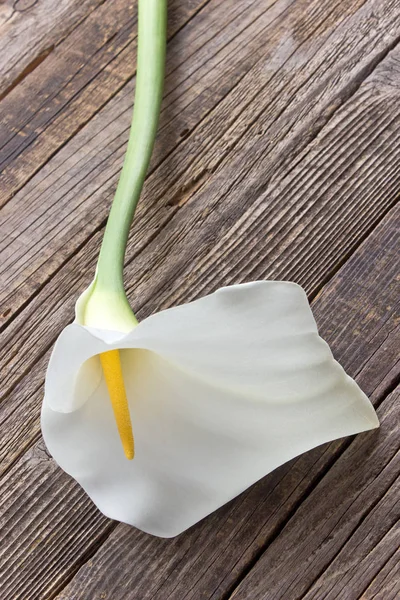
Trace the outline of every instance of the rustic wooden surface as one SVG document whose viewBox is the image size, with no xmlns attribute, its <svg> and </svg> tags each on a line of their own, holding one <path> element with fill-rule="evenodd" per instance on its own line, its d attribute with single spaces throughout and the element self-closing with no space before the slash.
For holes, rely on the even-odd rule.
<svg viewBox="0 0 400 600">
<path fill-rule="evenodd" d="M 49 457 L 40 438 L 39 415 L 46 363 L 57 334 L 72 319 L 74 300 L 92 278 L 95 259 L 127 141 L 135 85 L 136 5 L 125 0 L 6 0 L 0 4 L 0 131 L 1 281 L 0 292 L 2 400 L 0 406 L 1 600 L 230 600 L 395 600 L 400 597 L 399 328 L 399 275 L 400 113 L 400 0 L 170 0 L 167 75 L 161 122 L 156 148 L 127 253 L 126 279 L 131 302 L 140 317 L 199 296 L 226 284 L 260 278 L 291 279 L 306 287 L 321 332 L 339 360 L 375 403 L 382 424 L 379 430 L 325 445 L 282 466 L 232 502 L 174 540 L 157 539 L 103 517 L 74 482 Z"/>
</svg>

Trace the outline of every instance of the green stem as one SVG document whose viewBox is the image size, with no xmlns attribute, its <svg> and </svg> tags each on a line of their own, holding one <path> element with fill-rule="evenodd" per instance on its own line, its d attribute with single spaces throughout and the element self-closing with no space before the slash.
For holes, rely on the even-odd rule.
<svg viewBox="0 0 400 600">
<path fill-rule="evenodd" d="M 141 192 L 152 153 L 157 129 L 163 90 L 165 63 L 167 8 L 167 0 L 138 0 L 138 40 L 136 86 L 133 116 L 127 150 L 120 178 L 106 227 L 97 266 L 96 286 L 98 290 L 124 294 L 123 273 L 125 251 L 130 228 Z"/>
</svg>

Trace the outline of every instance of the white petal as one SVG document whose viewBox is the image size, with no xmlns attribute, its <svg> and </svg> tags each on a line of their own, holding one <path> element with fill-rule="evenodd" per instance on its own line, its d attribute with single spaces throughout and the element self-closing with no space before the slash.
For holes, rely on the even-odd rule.
<svg viewBox="0 0 400 600">
<path fill-rule="evenodd" d="M 104 350 L 104 344 L 84 327 L 75 324 L 66 327 L 62 332 L 57 340 L 50 359 L 46 375 L 45 388 L 45 397 L 48 404 L 54 410 L 69 412 L 78 408 L 93 394 L 99 385 L 102 378 L 100 361 L 93 356 Z"/>
<path fill-rule="evenodd" d="M 185 370 L 206 379 L 216 385 L 265 399 L 266 393 L 270 401 L 292 401 L 294 395 L 301 398 L 306 394 L 321 394 L 343 376 L 342 368 L 332 362 L 332 355 L 328 346 L 318 335 L 316 324 L 311 312 L 305 292 L 300 286 L 290 282 L 261 281 L 223 288 L 211 295 L 191 303 L 160 312 L 143 321 L 132 333 L 141 346 L 154 351 L 171 360 Z"/>
<path fill-rule="evenodd" d="M 293 284 L 281 282 L 258 282 L 221 290 L 196 302 L 157 314 L 144 321 L 129 334 L 118 340 L 73 324 L 60 337 L 49 366 L 42 415 L 42 429 L 47 446 L 57 462 L 81 484 L 100 509 L 107 515 L 153 534 L 168 537 L 178 534 L 241 492 L 273 469 L 301 453 L 327 441 L 376 427 L 378 423 L 375 413 L 367 398 L 334 360 L 326 344 L 317 335 L 316 326 L 303 291 Z M 125 460 L 104 381 L 98 382 L 84 367 L 75 379 L 81 363 L 96 354 L 112 347 L 128 348 L 121 353 L 135 439 L 135 459 Z M 60 371 L 66 355 L 74 363 L 65 376 Z M 56 404 L 57 391 L 70 397 Z M 67 386 L 67 380 L 76 382 L 74 390 Z"/>
</svg>

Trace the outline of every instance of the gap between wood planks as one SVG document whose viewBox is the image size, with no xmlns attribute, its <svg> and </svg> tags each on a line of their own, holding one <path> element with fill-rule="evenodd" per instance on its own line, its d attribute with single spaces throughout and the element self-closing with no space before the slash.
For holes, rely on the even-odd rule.
<svg viewBox="0 0 400 600">
<path fill-rule="evenodd" d="M 353 536 L 355 532 L 353 531 L 337 551 L 329 562 L 325 567 L 315 578 L 305 591 L 302 593 L 301 600 L 306 600 L 315 585 L 321 577 L 321 575 L 331 567 L 340 555 L 342 551 L 346 546 L 349 541 Z M 360 521 L 357 525 L 357 529 L 363 526 L 370 516 L 371 512 L 379 505 L 383 498 L 377 498 L 375 502 L 371 506 L 370 511 L 363 516 Z M 396 552 L 396 548 L 394 548 L 392 554 L 388 556 L 386 561 L 384 563 L 380 568 L 379 573 L 384 569 L 386 565 L 391 559 Z M 389 531 L 383 534 L 382 538 L 379 540 L 378 544 L 382 541 L 383 537 L 384 537 L 390 533 L 391 529 L 394 529 L 395 525 L 393 525 Z M 362 597 L 364 592 L 369 587 L 370 583 L 367 583 L 365 588 L 362 591 L 359 597 L 360 599 Z"/>
<path fill-rule="evenodd" d="M 7 316 L 9 314 L 6 310 L 5 313 Z"/>
<path fill-rule="evenodd" d="M 333 111 L 319 124 L 319 128 L 313 132 L 311 140 L 315 138 L 318 134 L 329 121 L 338 109 L 341 106 L 354 95 L 366 77 L 371 74 L 384 58 L 397 43 L 397 41 L 386 48 L 380 57 L 370 63 L 349 86 L 349 88 L 343 97 L 343 101 L 335 106 Z M 72 257 L 99 231 L 104 227 L 105 221 L 104 219 L 73 252 L 65 261 L 61 263 L 49 277 L 39 286 L 39 290 L 50 281 L 55 274 L 67 264 Z M 6 311 L 4 312 L 6 320 L 1 330 L 3 330 L 29 303 L 33 296 L 30 296 L 23 304 L 19 310 L 13 315 Z M 176 213 L 172 210 L 162 225 L 150 238 L 140 250 L 140 252 L 160 233 Z M 208 171 L 208 175 L 211 175 L 222 161 L 226 160 L 227 156 L 223 156 L 220 162 L 217 162 L 213 169 Z M 206 118 L 209 114 L 208 112 L 192 130 L 192 134 Z M 247 125 L 246 130 L 257 120 L 257 116 Z M 204 178 L 200 178 L 200 188 L 207 177 L 207 172 Z M 228 155 L 231 154 L 239 138 L 230 149 Z M 136 252 L 128 261 L 129 264 L 138 254 Z M 193 193 L 186 194 L 186 201 L 191 198 Z M 226 96 L 224 95 L 216 106 L 220 104 Z M 198 191 L 198 187 L 195 185 L 194 192 Z M 160 164 L 164 164 L 166 157 L 165 157 Z M 231 93 L 235 87 L 226 93 Z M 154 169 L 149 173 L 149 177 L 154 170 Z M 175 149 L 171 149 L 168 155 Z"/>
<path fill-rule="evenodd" d="M 269 539 L 267 543 L 260 549 L 246 568 L 242 572 L 233 585 L 221 598 L 221 600 L 229 600 L 235 597 L 235 591 L 246 578 L 263 555 L 265 551 L 279 536 L 294 516 L 305 499 L 309 497 L 326 475 L 331 468 L 340 458 L 357 438 L 357 436 L 344 440 L 340 450 L 332 459 L 318 476 L 310 489 L 306 491 L 284 520 Z M 334 554 L 327 564 L 320 571 L 302 594 L 301 599 L 305 598 L 316 582 L 335 560 L 354 533 L 354 529 Z M 396 389 L 400 383 L 400 373 L 396 378 L 392 380 L 384 390 L 380 399 L 374 405 L 379 415 L 379 408 L 382 404 Z M 382 499 L 378 496 L 369 510 L 357 524 L 357 530 Z M 389 561 L 391 557 L 386 560 Z"/>
<path fill-rule="evenodd" d="M 400 550 L 397 550 L 388 560 L 373 580 L 363 591 L 358 600 L 398 600 L 400 593 Z"/>
<path fill-rule="evenodd" d="M 115 87 L 86 119 L 81 120 L 69 133 L 61 144 L 52 152 L 48 153 L 46 160 L 39 163 L 31 173 L 23 180 L 19 186 L 14 187 L 8 197 L 3 200 L 2 206 L 5 206 L 19 190 L 23 188 L 34 176 L 41 169 L 66 145 L 71 138 L 75 135 L 100 112 L 103 107 L 115 98 L 118 94 L 135 76 L 136 70 L 133 68 L 133 73 L 123 79 L 120 84 Z M 65 109 L 84 92 L 99 75 L 107 70 L 107 67 L 123 53 L 125 49 L 135 41 L 137 36 L 134 34 L 133 38 L 128 40 L 101 68 L 99 72 L 97 72 L 63 104 L 53 113 L 51 119 L 36 137 L 35 137 L 27 144 L 23 146 L 19 153 L 24 153 L 53 123 L 54 118 L 58 115 L 62 115 Z M 168 37 L 169 44 L 180 32 L 184 28 L 207 6 L 211 0 L 199 0 L 199 6 L 190 13 L 187 19 L 183 21 L 176 26 Z M 116 32 L 101 45 L 96 50 L 95 54 L 97 54 L 117 36 L 124 30 L 124 27 Z M 22 128 L 28 125 L 38 114 L 45 104 L 38 106 L 36 110 L 26 122 L 22 123 Z M 68 77 L 63 85 L 56 91 L 55 95 L 58 96 L 69 84 L 72 78 Z M 8 159 L 16 160 L 14 156 L 9 156 L 2 160 L 3 169 L 8 167 Z M 106 2 L 109 0 L 103 0 L 87 17 L 87 18 Z M 19 132 L 18 129 L 15 134 L 6 141 L 6 147 Z M 77 76 L 83 67 L 71 75 L 73 80 Z M 79 22 L 69 35 L 75 31 L 85 20 Z M 133 23 L 136 23 L 136 14 L 132 16 Z M 128 25 L 132 25 L 128 20 Z"/>
<path fill-rule="evenodd" d="M 260 594 L 262 589 L 270 589 L 272 598 L 276 600 L 283 597 L 296 598 L 297 600 L 323 597 L 330 600 L 334 598 L 340 600 L 343 598 L 355 598 L 354 592 L 359 597 L 360 590 L 356 591 L 351 586 L 348 592 L 349 595 L 342 596 L 342 590 L 335 588 L 335 583 L 337 583 L 339 578 L 348 577 L 348 574 L 358 566 L 358 561 L 353 561 L 346 570 L 342 560 L 342 565 L 338 564 L 335 577 L 329 586 L 329 590 L 326 590 L 326 582 L 329 584 L 331 576 L 332 566 L 337 565 L 339 556 L 344 553 L 344 555 L 349 554 L 348 543 L 353 544 L 356 538 L 360 539 L 360 532 L 368 526 L 369 522 L 374 521 L 373 515 L 384 502 L 386 497 L 390 494 L 395 497 L 392 488 L 398 480 L 398 475 L 394 469 L 394 474 L 389 477 L 385 484 L 381 486 L 380 493 L 372 500 L 364 514 L 361 512 L 357 520 L 353 519 L 354 522 L 348 528 L 346 535 L 342 536 L 338 544 L 336 544 L 336 548 L 327 561 L 322 561 L 318 571 L 318 557 L 314 557 L 315 553 L 306 555 L 310 560 L 312 565 L 314 565 L 315 577 L 310 579 L 310 585 L 300 583 L 303 589 L 298 593 L 293 592 L 302 577 L 301 573 L 294 579 L 290 574 L 288 577 L 290 583 L 288 588 L 286 581 L 282 581 L 282 589 L 278 593 L 276 580 L 271 586 L 268 586 L 268 575 L 266 575 L 267 581 L 262 583 L 260 578 L 258 579 L 259 583 L 258 587 L 248 583 L 245 576 L 244 580 L 245 586 L 243 587 L 240 581 L 234 590 L 232 595 L 228 595 L 227 598 L 243 599 L 253 598 L 253 595 L 248 595 L 254 593 L 254 599 L 261 600 Z M 344 520 L 346 523 L 346 515 L 353 510 L 353 507 L 359 502 L 362 495 L 368 494 L 367 488 L 374 485 L 378 478 L 381 477 L 383 470 L 389 469 L 396 459 L 398 459 L 398 440 L 396 437 L 394 454 L 384 466 L 382 471 L 379 471 L 373 479 L 368 482 L 366 487 L 362 486 L 360 490 L 357 494 L 352 494 L 350 503 L 345 510 L 339 517 L 339 521 L 330 524 L 331 529 L 326 530 L 324 536 L 318 542 L 318 548 L 322 547 L 336 531 L 338 523 Z M 297 537 L 293 537 L 293 533 L 304 518 L 305 507 L 301 507 L 296 524 L 294 518 L 291 524 L 292 528 L 290 532 L 286 534 L 286 538 L 280 538 L 278 545 L 286 544 L 290 543 L 290 548 L 288 545 L 288 552 L 297 553 L 292 549 L 295 547 Z M 396 399 L 399 393 L 387 397 L 384 402 L 387 410 L 386 414 L 383 418 L 383 424 L 390 413 L 390 412 L 396 404 Z M 389 522 L 389 530 L 386 525 L 380 534 L 375 532 L 379 539 L 375 541 L 378 545 L 393 527 Z M 358 437 L 352 442 L 351 446 L 358 448 L 362 443 L 361 439 Z M 264 557 L 264 563 L 260 563 L 256 567 L 259 573 L 265 563 Z M 372 541 L 367 544 L 373 551 L 376 549 Z M 311 492 L 306 504 L 312 502 L 313 492 Z M 362 544 L 368 536 L 371 530 L 368 530 L 367 535 L 359 542 Z M 307 570 L 309 565 L 303 556 L 305 562 L 304 569 Z M 274 548 L 272 541 L 267 552 L 271 553 L 271 548 Z M 380 571 L 384 565 L 377 564 L 377 567 Z M 255 570 L 249 576 L 254 579 Z M 312 529 L 310 533 L 310 538 L 314 537 Z M 314 586 L 320 580 L 320 585 Z M 396 422 L 396 417 L 394 417 L 394 426 Z M 314 592 L 320 594 L 315 597 Z M 366 560 L 365 555 L 362 560 Z M 322 579 L 322 574 L 324 577 L 324 582 Z M 389 551 L 389 560 L 391 554 Z M 284 564 L 281 570 L 285 568 Z M 320 505 L 318 510 L 321 511 Z M 352 451 L 350 446 L 350 452 Z"/>
</svg>

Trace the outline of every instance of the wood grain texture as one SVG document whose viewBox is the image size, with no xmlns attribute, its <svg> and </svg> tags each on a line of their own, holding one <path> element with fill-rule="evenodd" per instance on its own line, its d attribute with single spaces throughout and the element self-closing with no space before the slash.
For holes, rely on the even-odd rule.
<svg viewBox="0 0 400 600">
<path fill-rule="evenodd" d="M 310 600 L 315 598 L 357 600 L 379 569 L 392 554 L 396 546 L 376 546 L 386 535 L 395 543 L 392 530 L 396 527 L 395 538 L 399 539 L 400 506 L 398 493 L 400 488 L 400 443 L 398 427 L 400 388 L 385 400 L 378 411 L 381 424 L 379 431 L 358 437 L 345 452 L 304 502 L 279 536 L 268 548 L 256 565 L 232 595 L 232 599 L 300 599 Z"/>
<path fill-rule="evenodd" d="M 360 600 L 397 600 L 400 593 L 400 549 L 398 548 L 384 566 L 368 587 L 360 597 Z"/>
<path fill-rule="evenodd" d="M 100 3 L 98 7 L 63 40 L 46 60 L 5 98 L 0 105 L 2 114 L 0 164 L 1 171 L 0 178 L 2 192 L 0 204 L 6 203 L 19 188 L 61 147 L 111 98 L 135 75 L 136 55 L 136 11 L 132 5 L 123 0 L 107 0 Z M 209 0 L 187 0 L 183 3 L 172 0 L 169 4 L 169 38 L 173 37 L 196 13 Z M 28 96 L 31 100 L 27 106 L 26 100 Z"/>
<path fill-rule="evenodd" d="M 43 597 L 51 598 L 59 588 L 63 578 L 74 572 L 76 565 L 87 553 L 93 545 L 98 544 L 110 529 L 110 522 L 84 497 L 84 493 L 60 470 L 45 450 L 44 444 L 40 443 L 28 452 L 9 475 L 0 482 L 0 495 L 2 502 L 0 521 L 1 526 L 0 541 L 2 550 L 1 573 L 1 597 L 5 600 L 37 600 Z M 64 542 L 60 546 L 60 533 Z"/>
<path fill-rule="evenodd" d="M 39 65 L 53 50 L 56 45 L 81 21 L 103 1 L 101 0 L 82 0 L 78 2 L 71 0 L 60 0 L 56 3 L 52 0 L 3 0 L 0 6 L 0 97 L 4 96 L 10 89 L 14 87 Z"/>
<path fill-rule="evenodd" d="M 18 290 L 11 299 L 10 274 L 17 275 L 20 268 L 16 259 L 24 247 L 25 262 L 29 255 L 35 262 L 34 255 L 38 252 L 44 258 L 46 253 L 35 242 L 39 241 L 37 234 L 53 222 L 47 237 L 48 248 L 61 235 L 66 243 L 59 257 L 71 255 L 95 228 L 103 223 L 107 210 L 104 201 L 99 205 L 99 193 L 103 194 L 103 185 L 110 192 L 113 187 L 120 168 L 128 133 L 133 99 L 133 81 L 108 105 L 88 127 L 83 129 L 65 149 L 50 162 L 30 184 L 15 196 L 3 212 L 2 222 L 4 226 L 2 230 L 6 239 L 10 261 L 3 267 L 9 271 L 2 279 L 7 288 L 12 311 L 16 310 L 24 298 L 19 281 L 14 281 Z M 213 105 L 224 93 L 221 78 L 223 70 L 212 71 L 208 62 L 218 63 L 216 56 L 221 49 L 225 58 L 225 68 L 230 53 L 242 44 L 244 53 L 250 56 L 256 45 L 245 45 L 246 35 L 237 40 L 237 28 L 246 29 L 246 24 L 252 23 L 261 10 L 254 9 L 245 19 L 242 15 L 224 31 L 225 27 L 220 18 L 214 27 L 209 23 L 215 12 L 215 5 L 204 26 L 208 34 L 199 35 L 198 28 L 192 30 L 193 43 L 186 30 L 183 40 L 177 40 L 177 50 L 168 51 L 169 59 L 175 61 L 171 67 L 171 78 L 166 80 L 166 109 L 168 109 L 168 90 L 173 98 L 174 85 L 185 82 L 185 86 L 188 90 L 188 97 L 181 99 L 178 95 L 175 121 L 167 130 L 179 139 L 184 126 L 178 124 L 181 118 L 187 126 L 188 120 L 182 113 L 186 104 L 194 119 L 201 119 Z M 199 97 L 195 87 L 201 74 L 214 82 L 215 95 L 201 94 L 205 102 L 192 107 L 190 101 Z M 178 68 L 185 48 L 183 44 L 191 44 L 192 52 L 180 74 Z M 22 204 L 25 210 L 23 227 L 18 232 L 15 218 Z M 77 236 L 82 217 L 86 219 L 90 213 L 90 221 L 86 223 L 83 237 Z M 61 232 L 71 233 L 71 214 L 74 214 L 75 232 L 68 242 Z M 30 270 L 36 273 L 33 289 L 42 282 L 37 270 L 38 265 L 31 264 Z M 236 60 L 241 60 L 243 72 L 250 66 L 241 56 Z M 165 145 L 164 155 L 172 150 L 171 145 Z M 267 19 L 273 20 L 276 10 Z M 226 72 L 225 76 L 228 80 L 231 72 Z M 162 149 L 164 143 L 161 137 L 160 144 Z M 202 83 L 206 89 L 207 80 Z M 207 56 L 215 57 L 207 61 Z M 226 45 L 230 38 L 231 46 Z M 5 307 L 6 314 L 10 307 Z M 83 207 L 85 215 L 80 211 Z"/>
<path fill-rule="evenodd" d="M 181 70 L 194 68 L 197 75 L 187 92 L 192 100 L 185 111 L 186 95 L 179 96 L 171 109 L 167 107 L 163 118 L 168 121 L 165 138 L 161 127 L 158 149 L 154 158 L 155 170 L 149 179 L 133 233 L 135 255 L 189 200 L 204 213 L 213 211 L 216 204 L 230 212 L 232 221 L 259 196 L 259 191 L 282 169 L 296 157 L 334 112 L 354 91 L 365 76 L 396 41 L 400 30 L 400 16 L 393 0 L 377 4 L 371 0 L 357 10 L 357 3 L 347 0 L 326 6 L 319 1 L 301 0 L 288 8 L 288 0 L 280 0 L 249 24 L 240 34 L 234 33 L 229 44 L 223 35 L 213 37 L 207 46 L 185 62 Z M 120 167 L 128 131 L 133 91 L 128 85 L 50 161 L 4 208 L 2 233 L 7 242 L 2 267 L 2 313 L 9 319 L 97 229 L 102 227 Z M 208 52 L 213 56 L 197 74 L 196 61 Z M 194 128 L 188 138 L 181 135 L 188 123 Z M 371 28 L 372 15 L 380 20 L 381 28 Z M 176 151 L 169 135 L 182 138 Z M 177 113 L 169 123 L 168 111 Z M 306 6 L 308 19 L 303 20 Z M 230 203 L 241 201 L 236 208 Z M 238 19 L 243 28 L 243 15 Z M 231 23 L 227 31 L 235 30 Z"/>
<path fill-rule="evenodd" d="M 369 512 L 367 507 L 358 525 L 334 559 L 313 583 L 304 596 L 304 600 L 317 600 L 321 598 L 328 600 L 342 600 L 363 597 L 366 588 L 370 587 L 370 582 L 375 580 L 391 560 L 396 553 L 396 548 L 400 548 L 400 505 L 399 501 L 400 487 L 400 478 L 397 478 L 380 499 Z M 330 545 L 332 548 L 318 549 L 318 557 L 323 553 L 328 561 L 327 555 L 338 547 L 336 540 L 336 548 L 330 536 L 328 540 L 324 540 L 323 545 Z M 388 597 L 396 590 L 396 579 L 387 589 Z M 339 522 L 341 526 L 344 520 L 349 520 L 353 517 L 349 510 Z M 393 398 L 397 404 L 393 409 L 398 409 L 399 394 L 394 394 Z M 322 570 L 324 566 L 322 561 L 318 569 Z M 382 427 L 388 426 L 384 420 Z M 313 503 L 316 498 L 311 496 Z"/>
<path fill-rule="evenodd" d="M 134 599 L 161 598 L 191 599 L 224 597 L 270 539 L 274 538 L 291 514 L 348 445 L 349 440 L 342 440 L 307 453 L 277 470 L 239 497 L 175 540 L 162 540 L 154 538 L 126 526 L 119 525 L 92 559 L 83 566 L 74 580 L 59 596 L 64 599 L 100 597 L 101 592 L 114 599 L 130 597 Z M 394 329 L 393 315 L 388 309 L 398 297 L 393 283 L 397 267 L 396 246 L 396 227 L 399 211 L 394 209 L 354 256 L 324 289 L 314 303 L 314 311 L 322 333 L 330 343 L 336 355 L 354 376 L 358 371 L 358 381 L 378 404 L 384 396 L 394 377 L 390 367 L 378 369 L 375 360 L 382 367 L 381 351 L 385 352 L 388 345 L 394 345 L 387 334 Z M 13 552 L 26 558 L 18 568 L 18 576 L 12 572 L 12 559 L 1 577 L 6 577 L 8 597 L 35 598 L 48 598 L 48 569 L 60 585 L 84 560 L 84 548 L 77 545 L 72 550 L 70 544 L 78 528 L 87 548 L 96 548 L 98 537 L 107 532 L 107 522 L 103 522 L 88 500 L 71 481 L 48 460 L 46 474 L 36 473 L 34 464 L 30 467 L 31 479 L 26 487 L 22 482 L 19 491 L 24 512 L 6 513 L 7 530 L 3 533 L 12 541 Z M 33 559 L 25 549 L 31 547 L 33 531 L 26 525 L 32 521 L 45 532 L 35 547 L 40 565 L 35 567 L 37 574 L 34 579 L 28 577 Z M 3 485 L 9 490 L 11 506 L 15 480 L 23 478 L 19 460 L 4 479 Z M 28 463 L 42 447 L 40 443 L 21 460 Z M 70 518 L 72 504 L 76 513 L 82 516 L 78 523 Z M 360 344 L 358 328 L 363 330 L 364 344 Z M 376 279 L 380 280 L 380 295 L 376 295 Z M 53 554 L 54 546 L 57 550 L 56 560 Z M 52 545 L 47 548 L 49 538 Z"/>
</svg>

